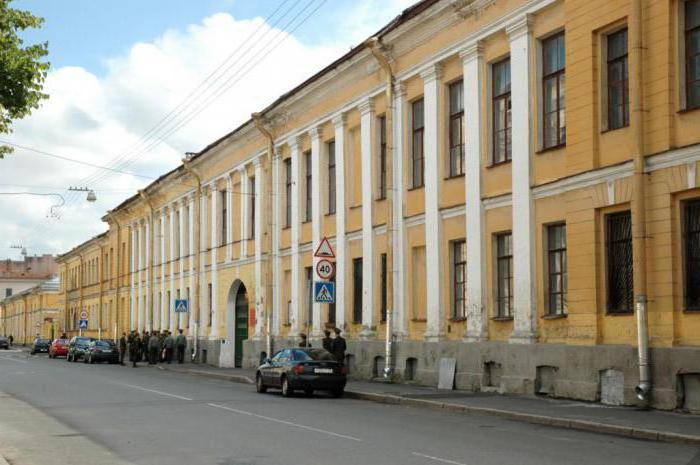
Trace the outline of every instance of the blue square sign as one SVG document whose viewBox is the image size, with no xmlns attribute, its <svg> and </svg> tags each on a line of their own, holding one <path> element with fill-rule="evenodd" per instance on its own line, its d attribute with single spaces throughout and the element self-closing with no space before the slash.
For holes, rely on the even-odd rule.
<svg viewBox="0 0 700 465">
<path fill-rule="evenodd" d="M 318 303 L 335 303 L 335 282 L 314 282 L 314 301 Z"/>
<path fill-rule="evenodd" d="M 179 299 L 175 300 L 175 312 L 178 313 L 187 313 L 188 311 L 188 300 L 186 299 Z"/>
</svg>

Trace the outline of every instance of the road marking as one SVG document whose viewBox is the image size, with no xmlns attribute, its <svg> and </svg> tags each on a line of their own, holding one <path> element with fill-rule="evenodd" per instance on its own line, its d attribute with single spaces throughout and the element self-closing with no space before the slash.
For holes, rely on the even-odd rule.
<svg viewBox="0 0 700 465">
<path fill-rule="evenodd" d="M 417 452 L 412 452 L 412 456 L 413 455 L 420 457 L 425 458 L 443 463 L 454 465 L 467 465 L 463 463 L 437 457 L 424 454 Z"/>
<path fill-rule="evenodd" d="M 0 358 L 11 361 L 19 363 L 28 363 L 28 361 L 24 360 L 17 359 L 13 357 L 5 356 L 0 356 Z"/>
<path fill-rule="evenodd" d="M 332 436 L 355 441 L 362 442 L 362 439 L 329 431 L 295 423 L 267 416 L 228 407 L 218 404 L 208 403 L 209 406 L 226 410 L 233 412 L 255 417 L 261 419 L 286 425 Z"/>
<path fill-rule="evenodd" d="M 186 397 L 168 393 L 162 391 L 145 388 L 140 386 L 122 383 L 112 383 L 132 388 L 158 394 L 161 395 L 175 398 L 183 400 L 192 401 L 193 399 Z"/>
</svg>

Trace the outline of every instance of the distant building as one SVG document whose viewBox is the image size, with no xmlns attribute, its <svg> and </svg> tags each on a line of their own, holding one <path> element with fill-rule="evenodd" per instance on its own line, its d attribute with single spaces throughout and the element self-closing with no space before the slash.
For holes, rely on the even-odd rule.
<svg viewBox="0 0 700 465">
<path fill-rule="evenodd" d="M 7 259 L 0 262 L 0 300 L 4 299 L 18 293 L 35 286 L 57 275 L 58 266 L 53 255 L 44 255 L 42 256 L 25 256 L 23 260 L 18 261 Z"/>
<path fill-rule="evenodd" d="M 42 282 L 30 288 L 16 293 L 0 302 L 0 332 L 5 336 L 13 335 L 16 344 L 30 344 L 35 337 L 54 338 L 61 334 L 63 327 L 60 307 L 58 302 L 59 290 L 59 282 L 58 277 L 54 277 L 50 280 Z"/>
</svg>

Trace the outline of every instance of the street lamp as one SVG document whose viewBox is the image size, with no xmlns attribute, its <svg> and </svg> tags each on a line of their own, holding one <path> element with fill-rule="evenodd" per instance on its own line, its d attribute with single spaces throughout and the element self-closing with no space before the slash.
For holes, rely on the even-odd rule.
<svg viewBox="0 0 700 465">
<path fill-rule="evenodd" d="M 86 187 L 69 187 L 68 191 L 77 192 L 87 192 L 87 195 L 86 200 L 91 203 L 96 201 L 97 199 L 95 192 L 93 190 Z"/>
<path fill-rule="evenodd" d="M 45 196 L 54 196 L 59 198 L 61 203 L 54 205 L 50 206 L 50 212 L 48 216 L 54 217 L 58 216 L 54 212 L 54 208 L 62 207 L 65 203 L 65 199 L 61 194 L 55 193 L 46 193 L 24 192 L 0 192 L 0 195 L 22 195 Z"/>
</svg>

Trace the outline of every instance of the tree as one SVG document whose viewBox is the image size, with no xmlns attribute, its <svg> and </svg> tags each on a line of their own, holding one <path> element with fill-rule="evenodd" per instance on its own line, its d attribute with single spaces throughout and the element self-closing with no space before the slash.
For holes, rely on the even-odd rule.
<svg viewBox="0 0 700 465">
<path fill-rule="evenodd" d="M 29 115 L 33 109 L 38 108 L 42 100 L 49 97 L 41 91 L 49 68 L 49 63 L 42 60 L 48 53 L 48 43 L 36 44 L 25 46 L 23 40 L 18 36 L 18 32 L 30 28 L 39 28 L 43 22 L 43 18 L 37 17 L 28 12 L 15 9 L 9 7 L 10 0 L 0 0 L 0 134 L 12 133 L 12 120 L 20 119 Z M 0 145 L 0 158 L 13 150 L 9 147 Z"/>
</svg>

